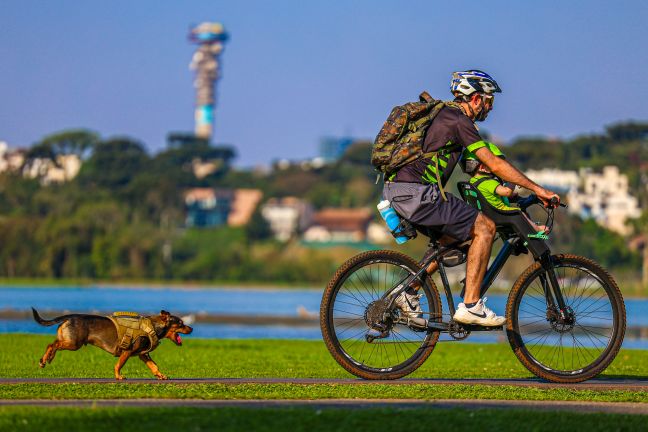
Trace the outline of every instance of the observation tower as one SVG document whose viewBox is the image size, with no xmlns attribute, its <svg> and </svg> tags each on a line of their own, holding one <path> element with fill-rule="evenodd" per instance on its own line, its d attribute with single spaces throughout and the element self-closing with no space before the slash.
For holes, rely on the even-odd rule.
<svg viewBox="0 0 648 432">
<path fill-rule="evenodd" d="M 194 86 L 196 90 L 195 117 L 195 135 L 201 138 L 210 139 L 213 133 L 214 111 L 216 101 L 215 86 L 220 74 L 219 57 L 229 36 L 221 23 L 204 22 L 192 28 L 189 34 L 189 40 L 198 45 L 190 64 L 190 69 L 195 71 Z"/>
</svg>

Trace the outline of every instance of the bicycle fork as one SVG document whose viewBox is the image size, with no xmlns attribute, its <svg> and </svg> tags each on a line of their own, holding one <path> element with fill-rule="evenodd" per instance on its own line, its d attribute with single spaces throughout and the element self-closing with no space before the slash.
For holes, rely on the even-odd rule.
<svg viewBox="0 0 648 432">
<path fill-rule="evenodd" d="M 543 254 L 539 260 L 544 271 L 540 278 L 547 305 L 547 321 L 554 319 L 558 319 L 561 323 L 572 324 L 574 319 L 573 313 L 566 303 L 562 294 L 553 263 L 549 254 Z"/>
</svg>

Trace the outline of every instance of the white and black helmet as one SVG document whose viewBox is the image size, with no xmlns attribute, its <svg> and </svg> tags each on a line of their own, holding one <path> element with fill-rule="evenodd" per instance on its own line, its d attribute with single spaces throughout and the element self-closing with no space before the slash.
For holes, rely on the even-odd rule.
<svg viewBox="0 0 648 432">
<path fill-rule="evenodd" d="M 456 97 L 458 92 L 466 97 L 476 92 L 486 94 L 501 93 L 501 89 L 495 80 L 491 76 L 484 72 L 479 70 L 468 70 L 466 71 L 458 71 L 453 73 L 451 81 L 451 91 Z"/>
</svg>

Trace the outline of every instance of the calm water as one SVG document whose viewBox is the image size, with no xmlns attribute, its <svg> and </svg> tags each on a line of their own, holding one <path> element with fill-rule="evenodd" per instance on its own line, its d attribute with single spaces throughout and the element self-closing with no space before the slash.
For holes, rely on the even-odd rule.
<svg viewBox="0 0 648 432">
<path fill-rule="evenodd" d="M 29 310 L 33 305 L 45 318 L 50 318 L 48 310 L 66 310 L 79 312 L 131 310 L 146 314 L 154 314 L 164 309 L 176 314 L 199 313 L 203 312 L 214 314 L 296 316 L 298 307 L 315 314 L 319 312 L 322 290 L 290 289 L 249 289 L 219 288 L 215 289 L 197 288 L 138 288 L 94 287 L 72 288 L 42 287 L 0 287 L 0 309 Z M 193 337 L 228 338 L 272 338 L 295 339 L 321 339 L 320 329 L 315 326 L 282 326 L 270 325 L 264 326 L 196 323 Z M 19 332 L 54 334 L 54 328 L 40 326 L 32 320 L 0 320 L 0 333 Z M 626 299 L 628 326 L 648 326 L 648 299 Z M 503 332 L 472 334 L 468 340 L 475 342 L 496 342 L 505 340 Z M 488 305 L 500 314 L 505 311 L 506 295 L 488 295 Z M 627 337 L 623 345 L 627 348 L 639 348 L 648 349 L 648 340 L 633 340 Z M 445 303 L 444 311 L 448 312 Z"/>
</svg>

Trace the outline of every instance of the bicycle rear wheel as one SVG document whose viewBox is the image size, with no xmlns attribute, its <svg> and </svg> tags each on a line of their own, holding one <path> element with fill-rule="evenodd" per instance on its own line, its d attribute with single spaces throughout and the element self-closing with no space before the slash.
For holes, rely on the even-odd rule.
<svg viewBox="0 0 648 432">
<path fill-rule="evenodd" d="M 383 250 L 365 252 L 350 259 L 339 268 L 329 283 L 323 295 L 320 312 L 320 323 L 324 341 L 331 354 L 342 367 L 356 376 L 367 379 L 397 379 L 409 374 L 421 365 L 431 353 L 439 337 L 439 332 L 406 323 L 400 310 L 394 306 L 389 306 L 389 300 L 381 299 L 383 295 L 405 281 L 408 277 L 417 273 L 420 267 L 414 260 L 399 252 Z M 426 320 L 441 321 L 441 303 L 437 289 L 430 278 L 426 277 L 423 285 L 419 290 L 422 315 Z M 386 337 L 367 342 L 366 335 L 377 319 L 384 324 L 388 332 Z"/>
<path fill-rule="evenodd" d="M 613 278 L 595 262 L 583 257 L 572 255 L 558 255 L 552 257 L 554 269 L 569 315 L 574 319 L 560 320 L 558 313 L 547 306 L 545 291 L 548 287 L 546 273 L 539 262 L 531 265 L 517 280 L 509 296 L 507 306 L 507 335 L 515 354 L 525 367 L 537 376 L 554 382 L 571 383 L 587 380 L 599 374 L 612 362 L 619 350 L 624 336 L 626 323 L 625 308 L 622 296 Z"/>
</svg>

